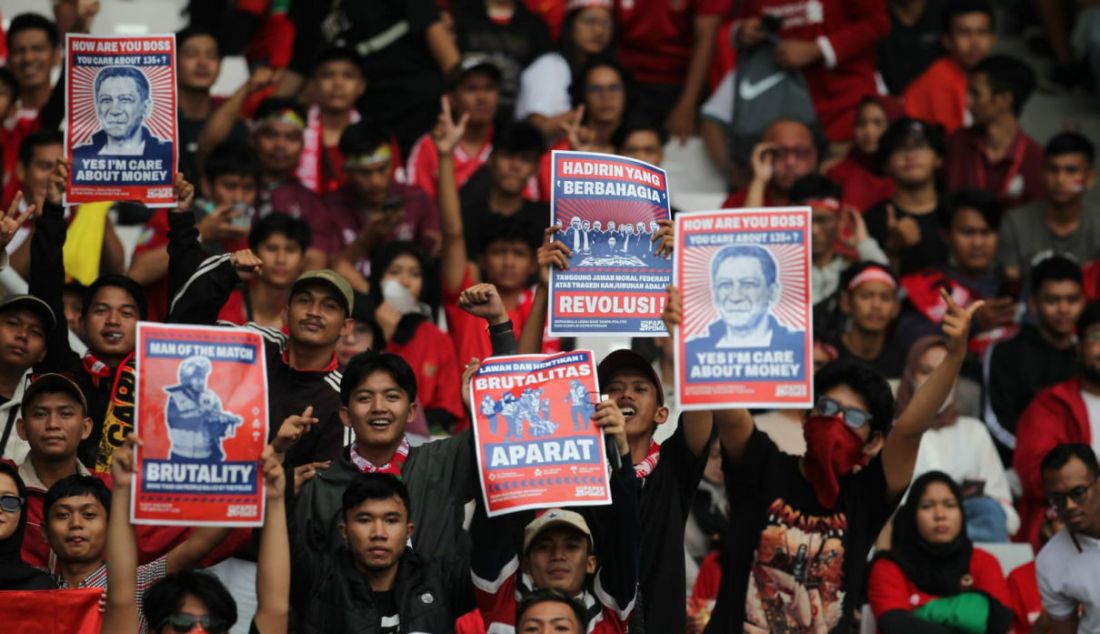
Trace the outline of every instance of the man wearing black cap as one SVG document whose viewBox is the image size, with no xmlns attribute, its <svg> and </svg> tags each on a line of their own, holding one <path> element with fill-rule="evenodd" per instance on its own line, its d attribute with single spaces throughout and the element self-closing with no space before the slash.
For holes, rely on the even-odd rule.
<svg viewBox="0 0 1100 634">
<path fill-rule="evenodd" d="M 133 428 L 134 354 L 137 321 L 146 317 L 146 301 L 142 288 L 131 278 L 119 275 L 102 275 L 87 288 L 82 315 L 88 350 L 81 358 L 70 348 L 67 322 L 56 319 L 48 335 L 46 357 L 35 368 L 37 372 L 61 372 L 74 377 L 88 402 L 88 414 L 95 423 L 91 432 L 80 448 L 80 461 L 98 471 L 108 471 L 112 451 Z M 31 244 L 31 272 L 28 292 L 44 301 L 55 315 L 64 315 L 63 289 L 65 281 L 62 247 L 66 239 L 67 227 L 61 202 L 68 172 L 68 165 L 60 159 L 50 177 L 42 215 L 35 222 L 36 227 Z M 177 195 L 183 208 L 189 208 L 190 200 L 177 186 Z"/>
<path fill-rule="evenodd" d="M 448 101 L 456 121 L 466 120 L 465 131 L 453 151 L 456 184 L 460 189 L 476 170 L 487 162 L 492 149 L 493 133 L 493 122 L 496 117 L 500 96 L 501 72 L 488 56 L 480 54 L 468 54 L 448 74 L 449 91 L 444 98 Z M 439 170 L 439 154 L 430 132 L 423 135 L 412 148 L 407 163 L 407 181 L 419 187 L 434 199 L 437 194 L 437 182 Z"/>
<path fill-rule="evenodd" d="M 942 164 L 945 145 L 942 129 L 917 119 L 903 118 L 891 124 L 879 141 L 877 162 L 897 186 L 894 195 L 867 210 L 864 217 L 868 232 L 884 249 L 899 273 L 903 275 L 947 262 L 948 253 L 946 244 L 941 236 L 939 218 L 946 213 L 945 204 L 937 190 L 936 175 Z"/>
<path fill-rule="evenodd" d="M 26 442 L 14 433 L 16 419 L 20 412 L 20 404 L 26 383 L 32 367 L 42 361 L 46 354 L 46 334 L 55 327 L 56 319 L 50 307 L 43 301 L 31 295 L 11 295 L 0 300 L 0 457 L 18 463 L 24 459 L 29 448 Z"/>
<path fill-rule="evenodd" d="M 683 412 L 676 430 L 661 444 L 655 443 L 654 436 L 658 426 L 667 422 L 669 413 L 660 379 L 649 362 L 636 352 L 624 349 L 611 352 L 598 366 L 599 384 L 603 393 L 618 405 L 625 418 L 626 435 L 636 476 L 642 483 L 640 500 L 641 556 L 639 573 L 640 609 L 635 612 L 635 619 L 641 618 L 647 632 L 683 632 L 686 628 L 684 593 L 686 582 L 683 551 L 684 529 L 694 496 L 708 459 L 713 433 L 712 413 L 708 411 Z"/>
</svg>

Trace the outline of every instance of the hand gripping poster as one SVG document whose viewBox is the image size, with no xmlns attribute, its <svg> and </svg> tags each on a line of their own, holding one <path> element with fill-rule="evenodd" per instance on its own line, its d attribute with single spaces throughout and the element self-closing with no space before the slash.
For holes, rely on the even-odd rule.
<svg viewBox="0 0 1100 634">
<path fill-rule="evenodd" d="M 266 369 L 261 336 L 249 330 L 202 326 L 185 326 L 138 322 L 136 432 L 145 444 L 137 449 L 131 519 L 134 524 L 256 526 L 262 524 L 265 500 L 258 460 L 268 438 L 268 422 Z"/>
<path fill-rule="evenodd" d="M 177 168 L 177 138 L 176 48 L 174 36 L 112 36 L 108 37 L 68 34 L 66 38 L 66 68 L 65 72 L 66 124 L 65 146 L 70 165 L 65 204 L 101 201 L 133 200 L 153 207 L 174 206 L 173 178 Z"/>
<path fill-rule="evenodd" d="M 469 384 L 481 486 L 488 516 L 529 509 L 607 504 L 611 503 L 604 436 L 591 420 L 600 397 L 592 351 L 583 350 L 551 355 L 521 355 L 490 358 L 484 362 Z"/>
<path fill-rule="evenodd" d="M 670 218 L 667 177 L 664 170 L 637 160 L 603 154 L 554 150 L 552 158 L 551 224 L 562 224 L 562 231 L 555 237 L 573 251 L 568 270 L 551 269 L 549 288 L 549 332 L 551 336 L 621 335 L 639 337 L 667 336 L 661 317 L 665 299 L 665 290 L 672 280 L 672 261 L 657 255 L 652 237 L 659 229 L 659 221 Z"/>
<path fill-rule="evenodd" d="M 676 220 L 676 280 L 683 297 L 683 319 L 675 334 L 676 392 L 682 410 L 709 409 L 717 405 L 760 408 L 800 408 L 812 406 L 812 314 L 810 296 L 810 211 L 808 207 L 728 210 L 679 214 Z"/>
</svg>

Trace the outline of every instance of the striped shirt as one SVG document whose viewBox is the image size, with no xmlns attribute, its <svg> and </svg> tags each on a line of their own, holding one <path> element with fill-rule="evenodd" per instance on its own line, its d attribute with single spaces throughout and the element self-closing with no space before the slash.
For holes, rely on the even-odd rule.
<svg viewBox="0 0 1100 634">
<path fill-rule="evenodd" d="M 163 556 L 147 564 L 138 566 L 136 572 L 136 597 L 139 621 L 139 633 L 145 634 L 148 629 L 143 610 L 143 598 L 146 591 L 157 582 L 167 576 L 167 567 L 166 556 Z M 71 586 L 60 576 L 55 576 L 59 589 L 92 588 L 100 588 L 106 592 L 108 582 L 107 567 L 104 563 L 75 586 Z"/>
</svg>

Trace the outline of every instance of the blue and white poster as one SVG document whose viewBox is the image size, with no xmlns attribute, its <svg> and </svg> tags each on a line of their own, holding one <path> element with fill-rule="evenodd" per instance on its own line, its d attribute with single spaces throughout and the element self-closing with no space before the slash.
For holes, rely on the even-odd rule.
<svg viewBox="0 0 1100 634">
<path fill-rule="evenodd" d="M 661 317 L 668 286 L 672 279 L 672 260 L 655 254 L 658 243 L 652 239 L 659 230 L 659 221 L 670 219 L 667 176 L 665 170 L 634 159 L 597 153 L 554 151 L 552 157 L 551 224 L 561 224 L 563 229 L 556 237 L 572 251 L 568 270 L 551 269 L 549 292 L 549 335 L 556 337 L 604 335 L 610 336 L 655 337 L 667 336 Z"/>
</svg>

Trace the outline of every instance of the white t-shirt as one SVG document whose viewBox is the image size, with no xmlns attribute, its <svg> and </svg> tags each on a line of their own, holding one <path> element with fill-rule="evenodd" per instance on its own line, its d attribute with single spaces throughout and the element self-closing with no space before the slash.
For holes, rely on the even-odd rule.
<svg viewBox="0 0 1100 634">
<path fill-rule="evenodd" d="M 519 91 L 516 103 L 515 115 L 517 120 L 522 120 L 534 114 L 550 117 L 571 110 L 571 101 L 569 91 L 572 79 L 569 66 L 562 54 L 555 52 L 548 52 L 537 58 L 521 73 Z"/>
<path fill-rule="evenodd" d="M 1056 620 L 1067 620 L 1075 614 L 1079 606 L 1083 609 L 1077 628 L 1078 633 L 1100 633 L 1100 541 L 1080 534 L 1074 536 L 1081 549 L 1079 553 L 1068 530 L 1064 527 L 1046 544 L 1037 557 L 1037 576 L 1044 609 Z"/>
<path fill-rule="evenodd" d="M 1006 515 L 1006 531 L 1011 535 L 1019 529 L 1020 519 L 1012 503 L 1012 497 L 1004 468 L 986 426 L 980 421 L 972 417 L 960 416 L 954 425 L 927 431 L 922 438 L 912 479 L 931 470 L 944 471 L 960 484 L 967 480 L 984 482 L 984 495 L 999 502 Z"/>
<path fill-rule="evenodd" d="M 1100 454 L 1100 396 L 1094 395 L 1082 390 L 1081 394 L 1086 407 L 1089 423 L 1091 435 L 1091 445 L 1095 453 Z"/>
</svg>

